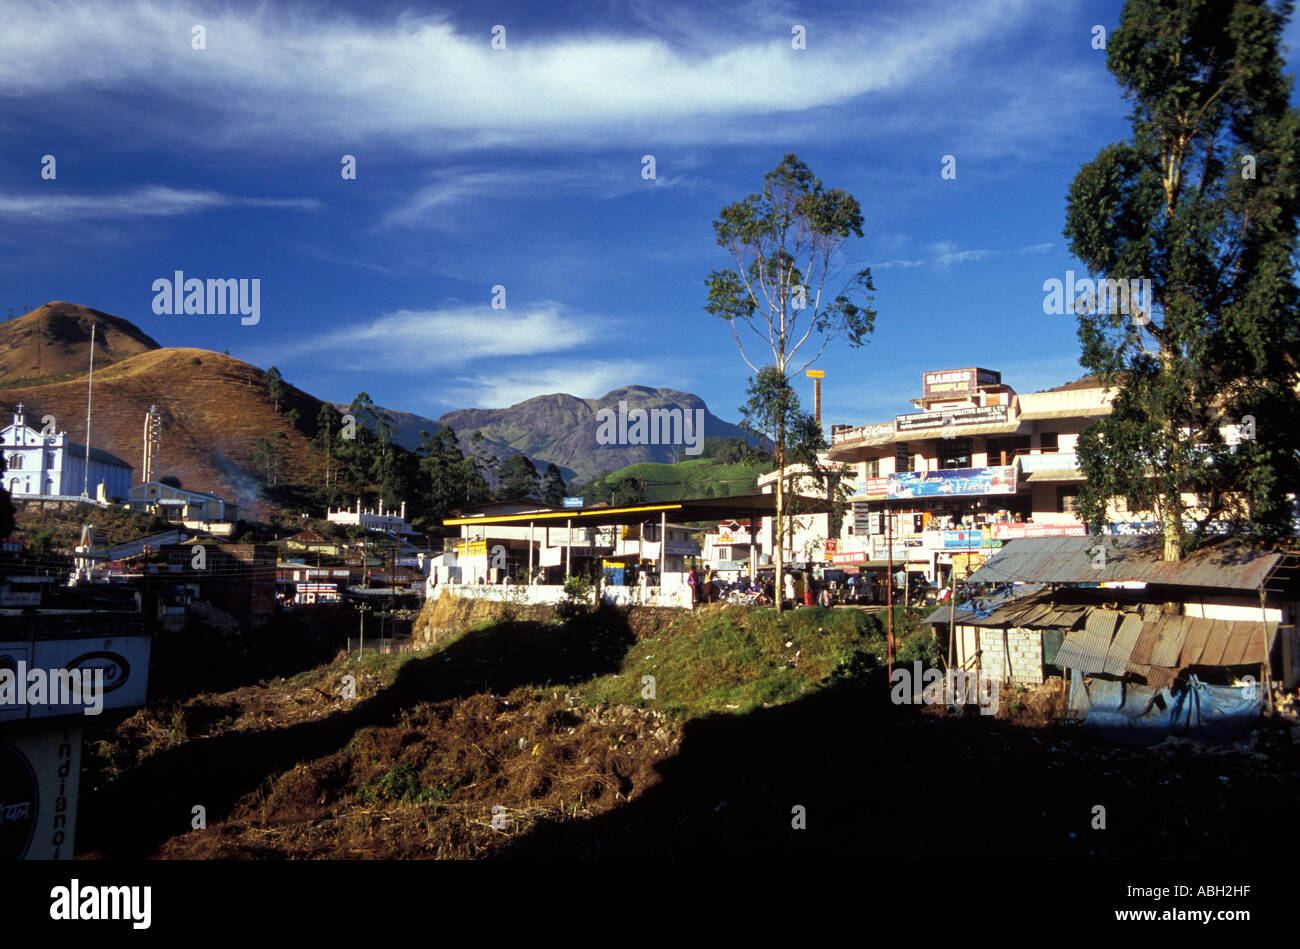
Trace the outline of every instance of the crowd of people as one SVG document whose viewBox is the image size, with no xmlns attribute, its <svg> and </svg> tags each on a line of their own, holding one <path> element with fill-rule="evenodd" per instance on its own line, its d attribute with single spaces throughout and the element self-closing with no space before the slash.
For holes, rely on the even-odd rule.
<svg viewBox="0 0 1300 949">
<path fill-rule="evenodd" d="M 818 605 L 829 606 L 840 604 L 882 604 L 887 598 L 886 581 L 877 573 L 849 573 L 832 580 L 817 579 L 810 571 L 784 571 L 782 594 L 785 607 L 790 608 Z M 775 601 L 771 571 L 760 580 L 741 575 L 729 580 L 715 574 L 711 568 L 690 570 L 686 580 L 693 592 L 693 603 L 702 604 L 736 600 L 769 604 Z M 893 602 L 901 604 L 905 596 L 910 604 L 919 605 L 941 601 L 947 596 L 948 590 L 935 590 L 922 576 L 904 577 L 901 571 L 894 577 Z"/>
</svg>

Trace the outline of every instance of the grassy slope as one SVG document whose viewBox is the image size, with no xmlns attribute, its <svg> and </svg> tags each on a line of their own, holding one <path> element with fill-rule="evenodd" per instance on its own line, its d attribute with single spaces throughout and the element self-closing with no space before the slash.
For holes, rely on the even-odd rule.
<svg viewBox="0 0 1300 949">
<path fill-rule="evenodd" d="M 624 478 L 643 478 L 645 482 L 645 498 L 647 502 L 703 497 L 707 486 L 715 485 L 715 496 L 742 495 L 756 492 L 756 477 L 770 468 L 770 465 L 721 464 L 710 458 L 696 458 L 674 464 L 640 463 L 622 468 L 599 479 L 591 485 L 614 485 Z"/>
</svg>

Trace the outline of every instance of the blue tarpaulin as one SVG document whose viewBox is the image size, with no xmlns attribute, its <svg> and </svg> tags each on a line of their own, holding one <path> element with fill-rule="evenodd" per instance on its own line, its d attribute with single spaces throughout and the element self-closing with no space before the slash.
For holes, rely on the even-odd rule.
<svg viewBox="0 0 1300 949">
<path fill-rule="evenodd" d="M 1083 718 L 1083 727 L 1095 729 L 1109 739 L 1134 744 L 1154 744 L 1171 735 L 1215 743 L 1231 741 L 1254 724 L 1262 713 L 1263 691 L 1261 686 L 1215 686 L 1204 684 L 1193 673 L 1182 690 L 1157 689 L 1126 682 L 1097 679 L 1085 680 L 1080 670 L 1071 670 L 1070 708 Z"/>
</svg>

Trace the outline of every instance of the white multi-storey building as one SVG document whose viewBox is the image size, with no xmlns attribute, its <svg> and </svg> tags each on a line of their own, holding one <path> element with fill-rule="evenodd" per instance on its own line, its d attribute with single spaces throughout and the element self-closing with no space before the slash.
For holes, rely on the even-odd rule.
<svg viewBox="0 0 1300 949">
<path fill-rule="evenodd" d="M 80 497 L 86 490 L 93 498 L 102 495 L 108 499 L 127 499 L 132 482 L 132 466 L 109 453 L 92 447 L 89 452 L 89 478 L 86 477 L 87 447 L 69 441 L 65 432 L 49 432 L 26 425 L 21 402 L 10 425 L 0 431 L 0 450 L 5 460 L 4 487 L 16 498 Z"/>
</svg>

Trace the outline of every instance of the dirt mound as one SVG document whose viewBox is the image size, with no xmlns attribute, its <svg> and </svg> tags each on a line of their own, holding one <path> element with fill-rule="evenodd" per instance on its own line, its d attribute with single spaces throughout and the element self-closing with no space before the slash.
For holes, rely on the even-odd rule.
<svg viewBox="0 0 1300 949">
<path fill-rule="evenodd" d="M 362 729 L 345 748 L 292 769 L 241 800 L 226 821 L 167 841 L 156 854 L 163 858 L 462 858 L 488 855 L 540 821 L 575 821 L 603 813 L 639 796 L 660 779 L 655 764 L 676 752 L 681 728 L 654 712 L 627 706 L 581 708 L 566 693 L 520 688 L 505 696 L 479 695 L 421 706 L 390 727 Z"/>
<path fill-rule="evenodd" d="M 412 638 L 421 646 L 440 644 L 476 623 L 509 620 L 541 622 L 556 619 L 553 608 L 546 605 L 528 605 L 519 603 L 492 601 L 468 597 L 459 597 L 444 589 L 436 601 L 426 601 L 413 625 Z"/>
</svg>

